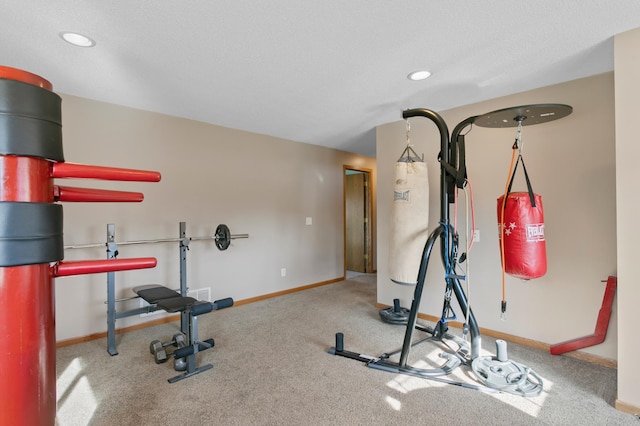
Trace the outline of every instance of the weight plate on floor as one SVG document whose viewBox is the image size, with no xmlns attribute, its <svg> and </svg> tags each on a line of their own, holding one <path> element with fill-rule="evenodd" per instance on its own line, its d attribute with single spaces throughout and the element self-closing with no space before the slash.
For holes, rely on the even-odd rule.
<svg viewBox="0 0 640 426">
<path fill-rule="evenodd" d="M 394 309 L 394 307 L 390 307 L 388 308 L 382 309 L 378 312 L 382 320 L 387 323 L 401 325 L 406 325 L 408 322 L 409 310 L 405 308 Z"/>
<path fill-rule="evenodd" d="M 541 378 L 530 368 L 510 360 L 504 361 L 500 361 L 494 357 L 478 357 L 472 361 L 472 370 L 481 382 L 491 388 L 514 394 L 528 397 L 535 396 L 541 393 L 543 387 Z"/>
</svg>

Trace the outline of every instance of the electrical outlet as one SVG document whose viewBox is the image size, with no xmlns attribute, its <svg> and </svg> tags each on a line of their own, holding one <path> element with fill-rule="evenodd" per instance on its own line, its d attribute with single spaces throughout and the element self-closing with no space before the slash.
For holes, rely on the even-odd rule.
<svg viewBox="0 0 640 426">
<path fill-rule="evenodd" d="M 312 225 L 312 217 L 306 217 L 306 225 Z"/>
<path fill-rule="evenodd" d="M 473 242 L 480 242 L 480 232 L 477 228 L 475 231 L 474 229 Z"/>
<path fill-rule="evenodd" d="M 281 277 L 285 277 L 286 275 L 286 268 L 281 268 Z"/>
</svg>

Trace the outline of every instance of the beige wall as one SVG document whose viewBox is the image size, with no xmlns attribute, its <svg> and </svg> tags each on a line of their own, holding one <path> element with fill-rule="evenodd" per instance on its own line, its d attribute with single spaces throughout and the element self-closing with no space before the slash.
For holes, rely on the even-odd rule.
<svg viewBox="0 0 640 426">
<path fill-rule="evenodd" d="M 93 187 L 145 192 L 143 203 L 64 203 L 65 245 L 106 241 L 106 223 L 116 223 L 116 241 L 178 237 L 178 222 L 187 221 L 187 236 L 211 236 L 219 223 L 227 224 L 233 234 L 249 233 L 250 239 L 234 240 L 227 251 L 219 252 L 211 241 L 192 241 L 188 255 L 188 282 L 191 289 L 210 287 L 212 299 L 230 297 L 240 300 L 343 277 L 343 164 L 372 169 L 375 185 L 375 159 L 326 148 L 215 126 L 193 121 L 62 95 L 65 160 L 70 162 L 161 171 L 163 179 L 158 183 L 127 183 L 71 180 L 56 180 L 59 185 Z M 57 340 L 63 340 L 106 331 L 106 274 L 56 278 Z M 161 244 L 120 247 L 120 258 L 150 256 L 158 258 L 158 266 L 153 269 L 116 273 L 117 297 L 133 296 L 131 288 L 140 284 L 158 283 L 177 288 L 179 284 L 178 242 Z M 105 258 L 105 249 L 65 250 L 65 260 Z M 132 317 L 117 321 L 118 328 L 149 320 Z M 119 312 L 139 305 L 134 300 L 118 307 Z M 312 217 L 313 225 L 305 225 L 305 217 Z M 281 268 L 287 268 L 287 277 L 281 277 Z"/>
<path fill-rule="evenodd" d="M 614 111 L 613 72 L 440 112 L 451 130 L 456 124 L 469 117 L 513 106 L 542 103 L 570 104 L 575 110 L 567 118 L 523 128 L 524 156 L 534 190 L 543 196 L 545 219 L 548 271 L 544 277 L 526 282 L 507 276 L 506 295 L 508 306 L 506 322 L 500 319 L 501 272 L 497 226 L 496 200 L 504 191 L 516 128 L 492 129 L 474 127 L 466 137 L 468 174 L 471 182 L 475 207 L 476 228 L 480 230 L 480 241 L 473 246 L 470 258 L 470 304 L 481 327 L 552 344 L 592 334 L 606 285 L 600 281 L 616 273 L 616 224 Z M 393 298 L 400 298 L 403 306 L 409 307 L 414 288 L 395 285 L 388 278 L 388 233 L 393 179 L 392 167 L 405 146 L 405 125 L 398 111 L 400 121 L 380 126 L 377 130 L 378 211 L 378 302 L 391 305 Z M 412 118 L 411 123 L 411 142 L 418 153 L 424 153 L 429 168 L 430 194 L 430 230 L 435 227 L 439 219 L 439 167 L 436 160 L 440 145 L 437 127 L 427 118 Z M 439 317 L 443 302 L 444 282 L 439 245 L 433 251 L 420 311 Z M 588 353 L 611 359 L 617 359 L 617 317 L 615 307 L 606 340 L 600 345 L 583 349 Z M 525 190 L 521 168 L 513 190 Z M 458 220 L 463 222 L 464 202 Z M 410 106 L 428 108 L 428 101 L 423 105 Z"/>
<path fill-rule="evenodd" d="M 640 342 L 638 338 L 638 328 L 637 303 L 640 299 L 640 290 L 636 267 L 638 250 L 637 241 L 638 217 L 640 213 L 640 202 L 637 196 L 637 177 L 636 173 L 640 156 L 640 145 L 638 141 L 638 114 L 640 110 L 640 86 L 637 79 L 640 74 L 640 29 L 615 36 L 615 62 L 616 156 L 617 210 L 618 302 L 619 322 L 618 345 L 618 407 L 624 410 L 636 413 L 640 412 L 640 371 L 638 367 L 638 358 L 640 354 Z"/>
</svg>

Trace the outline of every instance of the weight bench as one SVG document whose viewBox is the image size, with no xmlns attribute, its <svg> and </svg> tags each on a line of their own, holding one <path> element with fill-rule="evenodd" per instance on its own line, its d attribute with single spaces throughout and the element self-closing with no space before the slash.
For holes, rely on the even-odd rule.
<svg viewBox="0 0 640 426">
<path fill-rule="evenodd" d="M 195 355 L 214 346 L 214 342 L 212 338 L 202 341 L 198 340 L 198 331 L 197 326 L 198 316 L 213 311 L 233 306 L 233 298 L 222 299 L 212 302 L 198 300 L 191 297 L 183 296 L 177 291 L 158 285 L 146 285 L 133 288 L 133 291 L 141 298 L 151 305 L 171 313 L 181 312 L 183 325 L 182 330 L 186 337 L 178 346 L 174 335 L 174 342 L 178 347 L 171 353 L 175 360 L 185 359 L 186 365 L 183 374 L 168 379 L 170 384 L 212 368 L 210 363 L 196 368 Z M 156 362 L 163 362 L 167 357 L 161 358 L 156 357 Z M 154 341 L 151 346 L 151 352 L 155 354 Z M 158 350 L 165 350 L 161 347 L 170 345 L 161 344 Z"/>
</svg>

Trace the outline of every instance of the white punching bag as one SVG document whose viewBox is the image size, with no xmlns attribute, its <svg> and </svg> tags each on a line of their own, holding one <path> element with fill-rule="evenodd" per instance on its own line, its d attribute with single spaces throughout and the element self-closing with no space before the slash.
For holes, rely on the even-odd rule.
<svg viewBox="0 0 640 426">
<path fill-rule="evenodd" d="M 391 280 L 397 284 L 412 285 L 416 284 L 420 264 L 423 252 L 428 236 L 429 192 L 427 166 L 423 161 L 400 161 L 395 164 L 393 198 L 391 217 L 389 257 L 389 275 Z"/>
</svg>

